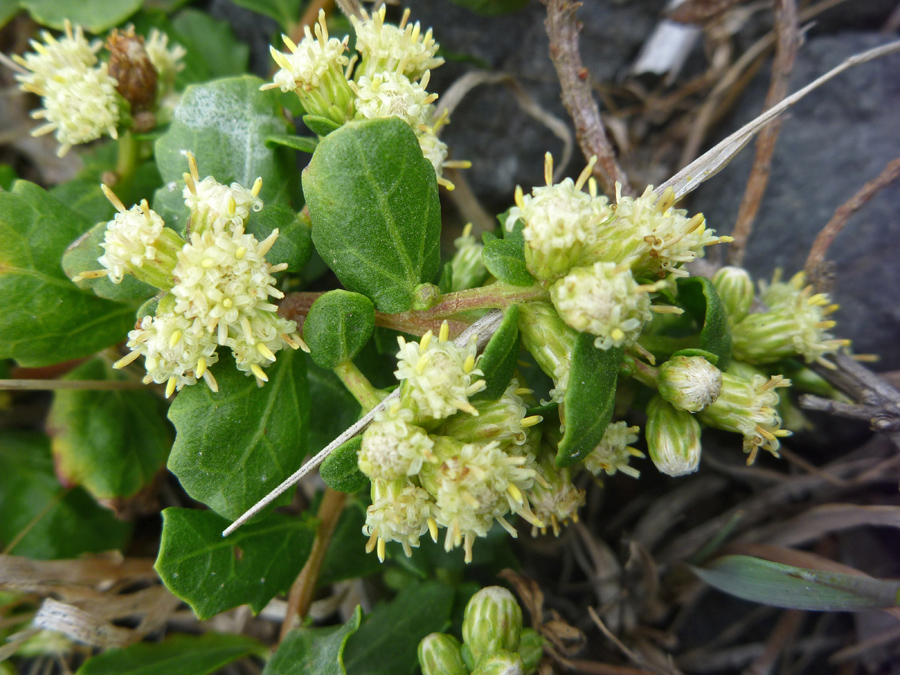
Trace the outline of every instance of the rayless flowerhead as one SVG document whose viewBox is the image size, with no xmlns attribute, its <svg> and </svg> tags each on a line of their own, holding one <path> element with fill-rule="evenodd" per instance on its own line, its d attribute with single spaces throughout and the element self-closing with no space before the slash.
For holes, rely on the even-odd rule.
<svg viewBox="0 0 900 675">
<path fill-rule="evenodd" d="M 674 356 L 662 364 L 659 370 L 658 387 L 660 396 L 678 409 L 694 413 L 699 412 L 716 400 L 722 387 L 722 372 L 702 356 Z"/>
<path fill-rule="evenodd" d="M 407 556 L 412 555 L 412 548 L 418 547 L 420 537 L 429 531 L 435 542 L 437 537 L 437 526 L 434 519 L 435 505 L 430 496 L 426 491 L 414 485 L 405 477 L 394 481 L 386 481 L 377 479 L 372 482 L 371 494 L 372 504 L 367 509 L 366 523 L 363 528 L 363 533 L 370 537 L 365 551 L 370 552 L 376 549 L 379 560 L 383 562 L 385 557 L 385 543 L 393 541 L 401 543 Z"/>
<path fill-rule="evenodd" d="M 551 154 L 547 153 L 545 157 L 545 176 L 546 186 L 534 188 L 530 195 L 524 195 L 521 187 L 517 187 L 515 195 L 516 206 L 510 209 L 505 224 L 507 230 L 512 231 L 519 219 L 524 222 L 523 234 L 526 244 L 526 264 L 532 275 L 543 280 L 557 278 L 575 266 L 585 247 L 593 243 L 596 238 L 599 224 L 608 219 L 612 214 L 605 198 L 596 196 L 593 181 L 591 185 L 591 195 L 581 190 L 587 182 L 597 157 L 592 157 L 587 166 L 576 181 L 566 178 L 561 183 L 553 184 L 553 163 Z"/>
<path fill-rule="evenodd" d="M 851 344 L 848 340 L 833 338 L 827 331 L 835 326 L 835 322 L 825 317 L 838 309 L 838 305 L 830 303 L 829 296 L 824 293 L 814 294 L 812 286 L 807 284 L 804 272 L 797 273 L 789 282 L 780 282 L 780 272 L 776 272 L 771 284 L 760 283 L 760 298 L 770 309 L 765 312 L 748 314 L 732 327 L 734 353 L 736 358 L 755 364 L 769 364 L 797 355 L 802 356 L 808 363 L 816 362 L 830 368 L 835 366 L 823 357 Z"/>
<path fill-rule="evenodd" d="M 598 262 L 591 267 L 575 268 L 551 287 L 551 300 L 565 322 L 576 330 L 596 335 L 595 347 L 604 350 L 634 343 L 644 325 L 651 317 L 649 291 L 656 290 L 655 286 L 638 284 L 627 267 L 610 263 Z"/>
<path fill-rule="evenodd" d="M 645 432 L 650 458 L 659 471 L 670 476 L 682 476 L 696 471 L 699 466 L 701 452 L 700 425 L 691 413 L 677 409 L 657 394 L 651 400 L 647 407 L 647 424 Z"/>
<path fill-rule="evenodd" d="M 532 534 L 545 533 L 547 523 L 551 527 L 555 536 L 559 536 L 561 525 L 566 525 L 569 521 L 578 522 L 578 509 L 584 504 L 585 492 L 574 485 L 570 469 L 557 467 L 552 452 L 543 452 L 539 460 L 536 480 L 528 495 L 535 516 L 545 524 L 544 528 L 532 527 Z"/>
<path fill-rule="evenodd" d="M 474 337 L 466 347 L 459 348 L 449 340 L 449 326 L 445 320 L 441 327 L 438 340 L 434 340 L 430 330 L 417 342 L 406 342 L 402 336 L 398 338 L 399 350 L 397 354 L 398 367 L 394 375 L 402 382 L 401 397 L 402 404 L 414 412 L 416 420 L 420 422 L 443 419 L 460 410 L 477 416 L 478 412 L 467 398 L 486 387 L 484 380 L 478 378 L 484 373 L 476 367 L 477 348 Z"/>
<path fill-rule="evenodd" d="M 358 459 L 358 464 L 361 471 L 372 480 L 379 479 L 389 481 L 419 473 L 425 461 L 436 461 L 431 449 L 435 443 L 423 429 L 412 424 L 413 412 L 403 408 L 396 402 L 390 409 L 376 413 L 374 422 L 364 432 Z"/>
<path fill-rule="evenodd" d="M 426 73 L 420 82 L 412 82 L 404 75 L 391 72 L 382 72 L 369 77 L 363 76 L 355 83 L 350 83 L 357 96 L 355 105 L 357 119 L 371 119 L 395 117 L 402 119 L 415 129 L 420 126 L 427 127 L 432 123 L 433 108 L 432 103 L 438 98 L 437 94 L 429 94 L 426 89 L 429 79 L 430 73 Z"/>
<path fill-rule="evenodd" d="M 169 47 L 169 36 L 153 27 L 150 32 L 144 46 L 148 56 L 159 76 L 159 81 L 163 83 L 165 88 L 170 89 L 174 84 L 175 76 L 186 67 L 181 59 L 188 53 L 186 49 L 177 43 Z"/>
<path fill-rule="evenodd" d="M 200 180 L 196 160 L 192 152 L 186 152 L 190 170 L 182 175 L 187 186 L 183 190 L 183 198 L 191 213 L 189 229 L 193 233 L 201 233 L 208 229 L 218 232 L 243 232 L 251 211 L 258 212 L 263 208 L 263 202 L 258 196 L 262 186 L 262 178 L 257 178 L 252 188 L 248 189 L 235 182 L 228 186 L 223 185 L 210 176 Z"/>
<path fill-rule="evenodd" d="M 602 471 L 609 475 L 614 475 L 618 470 L 636 479 L 640 476 L 640 471 L 628 465 L 631 458 L 641 458 L 646 457 L 643 453 L 630 446 L 638 440 L 639 426 L 630 426 L 624 421 L 610 423 L 605 431 L 601 442 L 584 460 L 584 467 L 597 477 Z"/>
<path fill-rule="evenodd" d="M 12 56 L 13 66 L 18 65 L 15 77 L 23 90 L 45 96 L 47 82 L 59 72 L 68 68 L 86 70 L 93 67 L 97 62 L 96 53 L 103 47 L 100 40 L 88 43 L 80 26 L 73 27 L 67 19 L 65 25 L 65 36 L 57 38 L 47 31 L 41 31 L 42 43 L 32 39 L 30 43 L 34 51 L 27 53 L 23 56 L 16 55 Z"/>
<path fill-rule="evenodd" d="M 791 435 L 790 431 L 781 428 L 781 420 L 776 409 L 779 402 L 778 388 L 790 387 L 791 382 L 778 375 L 767 378 L 762 375 L 753 375 L 749 380 L 726 372 L 723 376 L 723 383 L 719 398 L 699 413 L 697 418 L 703 423 L 713 427 L 742 434 L 744 438 L 744 450 L 749 454 L 748 465 L 754 461 L 760 447 L 778 456 L 779 438 Z"/>
<path fill-rule="evenodd" d="M 398 27 L 384 22 L 387 7 L 383 6 L 370 16 L 364 11 L 362 20 L 351 15 L 350 19 L 356 33 L 356 48 L 363 57 L 357 69 L 357 77 L 365 76 L 370 78 L 378 73 L 391 72 L 401 74 L 413 81 L 423 77 L 428 71 L 443 64 L 444 59 L 435 56 L 440 46 L 433 40 L 431 28 L 423 34 L 419 23 L 409 24 L 409 10 L 405 11 Z"/>
<path fill-rule="evenodd" d="M 465 227 L 461 236 L 454 241 L 456 252 L 450 262 L 451 271 L 450 276 L 451 283 L 449 291 L 454 292 L 478 287 L 486 280 L 488 273 L 483 263 L 482 254 L 484 247 L 482 243 L 478 242 L 472 234 L 472 224 L 468 223 Z"/>
<path fill-rule="evenodd" d="M 304 27 L 305 36 L 298 46 L 286 35 L 281 36 L 290 53 L 285 54 L 272 47 L 271 54 L 280 69 L 275 75 L 272 84 L 264 85 L 261 89 L 279 88 L 284 92 L 294 91 L 308 114 L 325 117 L 341 125 L 352 117 L 353 100 L 354 96 L 344 72 L 350 61 L 344 54 L 347 49 L 348 37 L 341 40 L 329 38 L 324 11 L 320 10 L 313 34 L 308 27 Z"/>
<path fill-rule="evenodd" d="M 519 394 L 530 394 L 531 390 L 519 387 L 517 379 L 513 379 L 499 399 L 477 401 L 472 404 L 478 412 L 478 416 L 473 416 L 466 413 L 458 413 L 449 418 L 438 430 L 441 435 L 453 437 L 463 442 L 481 442 L 498 441 L 503 446 L 510 444 L 521 446 L 526 443 L 527 435 L 526 430 L 541 422 L 542 418 L 538 416 L 526 417 L 527 407 Z"/>
</svg>

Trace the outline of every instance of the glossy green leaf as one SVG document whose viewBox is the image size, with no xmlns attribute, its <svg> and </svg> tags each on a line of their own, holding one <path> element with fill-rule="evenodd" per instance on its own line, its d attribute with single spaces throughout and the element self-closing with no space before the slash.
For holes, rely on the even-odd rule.
<svg viewBox="0 0 900 675">
<path fill-rule="evenodd" d="M 281 643 L 278 650 L 266 665 L 263 675 L 346 675 L 343 654 L 348 638 L 359 628 L 361 617 L 361 609 L 358 605 L 351 618 L 346 624 L 322 628 L 300 628 L 290 632 Z"/>
<path fill-rule="evenodd" d="M 433 632 L 442 632 L 449 626 L 454 596 L 453 588 L 438 582 L 427 582 L 406 587 L 390 602 L 379 605 L 368 616 L 366 621 L 350 639 L 345 653 L 348 675 L 398 675 L 412 673 L 418 665 L 417 652 L 418 643 L 427 635 Z"/>
<path fill-rule="evenodd" d="M 624 355 L 621 347 L 604 350 L 596 349 L 593 344 L 596 337 L 587 333 L 580 333 L 575 343 L 568 384 L 563 406 L 565 431 L 559 446 L 556 461 L 557 465 L 562 467 L 569 466 L 583 459 L 599 444 L 611 419 L 615 403 L 615 395 L 619 366 Z"/>
<path fill-rule="evenodd" d="M 231 0 L 237 5 L 272 18 L 276 20 L 283 31 L 288 33 L 293 26 L 299 22 L 302 13 L 301 8 L 302 0 Z"/>
<path fill-rule="evenodd" d="M 256 639 L 244 635 L 232 634 L 205 633 L 200 635 L 173 634 L 161 642 L 133 644 L 123 649 L 110 649 L 87 660 L 77 671 L 77 675 L 205 675 L 217 672 L 226 665 L 240 658 L 253 654 L 265 655 L 268 649 Z"/>
<path fill-rule="evenodd" d="M 70 279 L 83 272 L 104 268 L 98 263 L 98 258 L 104 254 L 101 244 L 104 240 L 107 227 L 107 222 L 100 222 L 72 243 L 68 248 L 62 258 L 62 266 L 65 273 Z M 75 283 L 80 289 L 91 291 L 99 297 L 117 301 L 126 301 L 147 298 L 157 293 L 158 289 L 140 281 L 130 275 L 126 275 L 120 284 L 115 284 L 105 276 L 98 279 L 81 280 Z"/>
<path fill-rule="evenodd" d="M 167 465 L 188 493 L 220 514 L 234 520 L 267 494 L 298 468 L 306 452 L 309 417 L 309 392 L 306 380 L 306 365 L 304 356 L 287 348 L 277 353 L 277 361 L 265 371 L 270 381 L 264 387 L 257 387 L 256 379 L 236 370 L 232 359 L 225 355 L 212 367 L 219 386 L 219 393 L 214 393 L 203 383 L 183 388 L 168 411 L 178 433 Z"/>
<path fill-rule="evenodd" d="M 319 414 L 311 415 L 309 429 L 309 454 L 317 453 L 332 441 L 346 429 L 358 420 L 361 412 L 360 405 L 333 371 L 320 368 L 312 362 L 307 362 L 310 400 L 315 401 L 317 409 L 329 411 L 327 415 Z"/>
<path fill-rule="evenodd" d="M 365 295 L 341 290 L 333 290 L 322 295 L 313 304 L 303 325 L 303 335 L 310 349 L 310 355 L 317 365 L 323 368 L 332 369 L 356 356 L 372 336 L 374 329 L 375 313 L 373 304 Z"/>
<path fill-rule="evenodd" d="M 485 267 L 494 277 L 503 282 L 518 286 L 532 286 L 535 282 L 534 277 L 528 272 L 522 247 L 514 241 L 507 239 L 494 239 L 486 243 L 482 252 L 482 259 Z"/>
<path fill-rule="evenodd" d="M 8 553 L 36 559 L 55 559 L 74 558 L 83 553 L 123 549 L 131 533 L 130 524 L 117 520 L 111 511 L 101 508 L 81 487 L 68 490 L 61 486 L 55 474 L 48 436 L 39 433 L 0 431 L 0 512 L 3 516 L 0 520 L 0 547 L 8 546 L 28 527 L 28 532 Z"/>
<path fill-rule="evenodd" d="M 0 346 L 0 358 L 15 358 L 23 366 L 43 366 L 89 355 L 123 339 L 135 321 L 132 307 L 102 299 L 79 289 L 65 276 L 60 261 L 68 245 L 91 227 L 92 223 L 72 211 L 34 184 L 19 180 L 11 193 L 0 193 Z"/>
<path fill-rule="evenodd" d="M 751 601 L 780 607 L 814 611 L 853 611 L 890 608 L 900 606 L 900 581 L 876 579 L 871 577 L 797 567 L 744 555 L 728 555 L 716 559 L 702 568 L 692 567 L 693 572 L 705 582 L 721 591 Z"/>
<path fill-rule="evenodd" d="M 342 444 L 327 457 L 320 467 L 320 476 L 327 486 L 338 491 L 348 493 L 355 492 L 369 485 L 369 479 L 358 469 L 358 455 L 363 437 L 359 435 Z"/>
<path fill-rule="evenodd" d="M 55 393 L 47 424 L 58 475 L 69 484 L 83 486 L 98 500 L 132 496 L 149 484 L 164 466 L 171 443 L 169 427 L 165 420 L 165 410 L 158 397 L 146 390 L 112 390 L 108 391 L 60 390 Z M 125 381 L 127 377 L 99 359 L 94 359 L 76 368 L 62 379 L 69 380 Z"/>
<path fill-rule="evenodd" d="M 286 147 L 302 152 L 312 154 L 318 145 L 318 138 L 307 136 L 300 136 L 289 134 L 284 135 L 277 135 L 271 136 L 266 139 L 266 144 L 271 147 L 280 145 Z"/>
<path fill-rule="evenodd" d="M 479 14 L 487 16 L 494 16 L 508 13 L 520 10 L 528 4 L 528 0 L 450 0 L 455 4 L 459 5 Z"/>
<path fill-rule="evenodd" d="M 123 22 L 141 7 L 142 0 L 79 0 L 75 2 L 68 0 L 20 0 L 20 6 L 29 11 L 33 19 L 38 23 L 61 31 L 67 18 L 74 25 L 82 26 L 91 33 L 100 33 Z"/>
<path fill-rule="evenodd" d="M 359 578 L 382 572 L 386 569 L 374 553 L 367 553 L 365 549 L 368 538 L 362 534 L 362 528 L 366 521 L 366 506 L 361 499 L 350 498 L 342 512 L 328 548 L 321 572 L 316 585 L 323 586 L 340 581 Z"/>
<path fill-rule="evenodd" d="M 229 23 L 213 18 L 207 13 L 188 7 L 177 14 L 172 20 L 173 33 L 170 33 L 170 41 L 180 43 L 187 51 L 183 61 L 185 68 L 176 77 L 176 87 L 180 88 L 188 84 L 205 82 L 211 79 L 241 75 L 247 72 L 249 55 L 249 46 L 237 39 Z"/>
<path fill-rule="evenodd" d="M 717 367 L 723 370 L 727 368 L 731 358 L 732 337 L 727 320 L 727 314 L 712 282 L 703 276 L 677 279 L 678 302 L 702 325 L 699 348 L 717 355 L 719 359 Z"/>
<path fill-rule="evenodd" d="M 178 597 L 188 603 L 201 620 L 242 604 L 248 604 L 255 613 L 261 611 L 275 595 L 288 590 L 308 558 L 316 533 L 316 523 L 313 519 L 292 517 L 281 514 L 269 514 L 244 526 L 224 539 L 221 532 L 231 523 L 213 512 L 171 507 L 163 511 L 163 528 L 158 558 L 154 567 L 168 589 Z"/>
<path fill-rule="evenodd" d="M 294 209 L 286 204 L 270 203 L 258 212 L 251 212 L 245 227 L 246 232 L 255 236 L 258 241 L 263 241 L 275 229 L 279 229 L 279 235 L 266 257 L 271 264 L 288 263 L 288 272 L 299 272 L 309 260 L 313 249 L 310 230 Z"/>
<path fill-rule="evenodd" d="M 400 312 L 411 308 L 416 287 L 423 282 L 431 282 L 439 270 L 440 206 L 434 169 L 424 157 L 412 129 L 398 117 L 348 123 L 322 140 L 303 176 L 303 185 L 313 225 L 312 234 L 317 250 L 346 288 L 371 297 L 377 309 L 386 312 Z"/>
<path fill-rule="evenodd" d="M 483 371 L 487 387 L 470 398 L 473 400 L 498 400 L 510 383 L 518 359 L 520 348 L 520 338 L 518 328 L 518 307 L 514 305 L 507 309 L 502 322 L 487 344 L 477 366 Z"/>
<path fill-rule="evenodd" d="M 304 123 L 311 131 L 319 136 L 326 136 L 341 127 L 342 125 L 338 124 L 332 120 L 324 117 L 313 115 L 305 115 L 301 118 Z"/>
<path fill-rule="evenodd" d="M 169 129 L 156 143 L 156 157 L 161 176 L 165 182 L 180 180 L 189 167 L 183 151 L 189 150 L 195 154 L 201 179 L 209 175 L 225 185 L 236 182 L 250 189 L 258 176 L 263 180 L 260 196 L 266 205 L 277 202 L 290 203 L 296 184 L 296 172 L 293 154 L 283 148 L 272 149 L 265 145 L 265 139 L 274 134 L 286 134 L 289 124 L 282 115 L 277 97 L 272 91 L 260 92 L 261 80 L 250 75 L 219 80 L 191 86 L 186 89 Z M 167 220 L 169 227 L 176 226 Z"/>
</svg>

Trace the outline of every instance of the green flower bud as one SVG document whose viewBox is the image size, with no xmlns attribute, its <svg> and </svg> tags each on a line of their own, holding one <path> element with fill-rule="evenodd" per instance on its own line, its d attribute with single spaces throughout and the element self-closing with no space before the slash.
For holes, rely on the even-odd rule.
<svg viewBox="0 0 900 675">
<path fill-rule="evenodd" d="M 722 372 L 702 356 L 674 356 L 659 367 L 658 388 L 660 396 L 678 409 L 692 413 L 699 412 L 718 398 L 722 384 Z"/>
<path fill-rule="evenodd" d="M 724 305 L 730 322 L 738 322 L 746 316 L 753 302 L 755 295 L 752 279 L 747 271 L 739 267 L 727 266 L 722 268 L 713 276 L 712 280 L 718 295 Z"/>
<path fill-rule="evenodd" d="M 660 472 L 673 476 L 679 476 L 695 472 L 699 465 L 701 451 L 700 434 L 700 425 L 691 413 L 677 409 L 657 395 L 652 398 L 647 408 L 648 421 L 646 427 L 646 437 L 650 457 Z"/>
<path fill-rule="evenodd" d="M 454 241 L 454 245 L 457 250 L 450 262 L 451 270 L 451 284 L 450 291 L 459 291 L 479 287 L 489 275 L 483 263 L 482 254 L 484 246 L 471 235 L 472 224 L 468 223 L 465 228 L 462 235 Z"/>
<path fill-rule="evenodd" d="M 469 647 L 479 667 L 483 656 L 502 650 L 513 651 L 518 647 L 522 626 L 522 612 L 512 593 L 498 585 L 479 590 L 469 601 L 465 610 L 462 630 L 463 640 Z"/>
<path fill-rule="evenodd" d="M 418 657 L 420 666 L 424 675 L 468 675 L 469 670 L 466 666 L 460 653 L 460 641 L 451 635 L 439 633 L 433 633 L 422 639 L 418 647 Z"/>
<path fill-rule="evenodd" d="M 562 402 L 567 388 L 573 350 L 578 333 L 568 326 L 562 319 L 551 304 L 543 302 L 530 302 L 519 305 L 519 328 L 524 345 L 544 372 L 554 380 L 555 388 L 550 392 L 554 401 Z"/>
<path fill-rule="evenodd" d="M 488 654 L 478 661 L 478 663 L 471 675 L 525 675 L 526 671 L 524 662 L 521 656 L 517 653 L 505 650 L 501 650 L 494 653 Z"/>
<path fill-rule="evenodd" d="M 412 309 L 418 311 L 424 311 L 431 308 L 440 302 L 441 295 L 441 291 L 435 284 L 429 283 L 418 284 L 414 290 Z"/>
<path fill-rule="evenodd" d="M 475 667 L 475 659 L 468 645 L 463 644 L 460 649 L 460 653 L 465 664 L 469 671 L 472 671 Z"/>
<path fill-rule="evenodd" d="M 518 652 L 522 658 L 525 668 L 526 675 L 530 675 L 536 671 L 538 665 L 543 657 L 544 649 L 544 637 L 537 631 L 530 628 L 524 628 L 521 633 Z"/>
<path fill-rule="evenodd" d="M 526 430 L 542 420 L 539 416 L 526 417 L 527 407 L 522 399 L 516 392 L 520 391 L 518 381 L 514 378 L 499 400 L 481 400 L 471 403 L 478 412 L 477 416 L 466 413 L 458 413 L 452 416 L 438 429 L 437 433 L 454 438 L 463 442 L 486 442 L 495 440 L 503 444 L 512 443 L 520 447 L 526 443 Z"/>
</svg>

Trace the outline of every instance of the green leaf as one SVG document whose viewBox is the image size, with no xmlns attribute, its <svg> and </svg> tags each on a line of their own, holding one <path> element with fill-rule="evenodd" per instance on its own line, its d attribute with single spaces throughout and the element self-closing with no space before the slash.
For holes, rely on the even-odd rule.
<svg viewBox="0 0 900 675">
<path fill-rule="evenodd" d="M 356 492 L 369 484 L 369 479 L 358 469 L 358 455 L 363 436 L 359 435 L 344 443 L 336 449 L 325 459 L 320 468 L 320 476 L 327 486 L 338 491 L 348 493 Z"/>
<path fill-rule="evenodd" d="M 364 295 L 341 290 L 333 290 L 322 295 L 313 304 L 303 325 L 303 335 L 310 349 L 310 354 L 315 363 L 322 368 L 332 369 L 345 362 L 354 358 L 370 339 L 374 330 L 375 313 L 373 303 Z"/>
<path fill-rule="evenodd" d="M 479 14 L 486 16 L 494 16 L 502 14 L 509 13 L 522 9 L 528 4 L 528 0 L 450 0 L 455 4 L 459 5 Z"/>
<path fill-rule="evenodd" d="M 343 658 L 343 654 L 348 638 L 359 628 L 361 617 L 361 610 L 358 605 L 351 618 L 346 624 L 324 628 L 301 628 L 291 631 L 282 642 L 278 650 L 266 665 L 262 675 L 346 675 Z"/>
<path fill-rule="evenodd" d="M 62 266 L 65 273 L 70 279 L 83 272 L 103 269 L 97 259 L 105 253 L 101 245 L 104 240 L 107 227 L 107 222 L 100 222 L 70 245 L 62 257 Z M 116 301 L 125 301 L 148 298 L 157 292 L 156 288 L 140 281 L 130 275 L 126 275 L 120 284 L 115 284 L 105 276 L 98 279 L 84 280 L 75 283 L 80 289 L 92 291 L 100 297 Z"/>
<path fill-rule="evenodd" d="M 199 619 L 203 620 L 228 609 L 247 603 L 255 613 L 261 611 L 275 595 L 288 590 L 308 558 L 316 533 L 316 521 L 309 518 L 301 519 L 280 514 L 269 514 L 244 526 L 226 538 L 222 538 L 222 531 L 231 523 L 210 511 L 169 507 L 163 511 L 163 528 L 158 558 L 154 567 L 167 588 L 175 595 L 189 604 Z"/>
<path fill-rule="evenodd" d="M 725 309 L 718 296 L 715 287 L 711 281 L 703 276 L 677 279 L 678 301 L 702 326 L 700 337 L 700 348 L 718 356 L 717 368 L 726 370 L 731 358 L 732 339 Z"/>
<path fill-rule="evenodd" d="M 359 630 L 352 636 L 347 646 L 346 657 L 348 675 L 396 675 L 412 672 L 418 666 L 417 653 L 418 643 L 428 634 L 445 630 L 449 626 L 454 596 L 454 588 L 437 582 L 427 582 L 406 587 L 392 602 L 376 606 Z"/>
<path fill-rule="evenodd" d="M 15 358 L 23 367 L 43 366 L 89 355 L 123 339 L 134 322 L 133 308 L 96 297 L 77 288 L 63 273 L 60 261 L 68 245 L 90 227 L 91 223 L 52 198 L 46 191 L 31 183 L 19 180 L 11 193 L 0 193 L 0 296 L 0 358 Z"/>
<path fill-rule="evenodd" d="M 374 553 L 366 553 L 367 538 L 361 532 L 366 520 L 366 507 L 360 499 L 350 499 L 341 514 L 328 548 L 321 572 L 317 581 L 317 586 L 323 586 L 340 581 L 359 578 L 382 572 L 385 568 Z"/>
<path fill-rule="evenodd" d="M 503 282 L 518 286 L 532 286 L 535 282 L 534 277 L 528 272 L 525 261 L 523 248 L 517 243 L 509 239 L 494 239 L 486 243 L 482 252 L 482 257 L 484 265 L 491 275 Z"/>
<path fill-rule="evenodd" d="M 324 137 L 343 126 L 330 119 L 319 116 L 306 114 L 302 118 L 303 122 L 311 131 L 319 136 Z"/>
<path fill-rule="evenodd" d="M 900 581 L 878 579 L 857 575 L 796 567 L 744 555 L 728 555 L 716 559 L 703 568 L 691 567 L 700 579 L 721 591 L 748 600 L 779 607 L 816 611 L 853 611 L 890 608 L 900 606 Z"/>
<path fill-rule="evenodd" d="M 66 18 L 74 25 L 82 25 L 86 31 L 97 34 L 122 23 L 140 8 L 143 0 L 80 0 L 76 3 L 69 0 L 20 0 L 21 8 L 28 10 L 34 20 L 38 23 L 62 31 Z"/>
<path fill-rule="evenodd" d="M 714 365 L 718 363 L 719 359 L 718 355 L 702 349 L 696 348 L 688 348 L 679 350 L 673 353 L 672 356 L 699 356 L 704 358 Z"/>
<path fill-rule="evenodd" d="M 309 454 L 314 454 L 318 452 L 359 419 L 361 411 L 360 405 L 333 371 L 320 368 L 311 362 L 307 362 L 310 400 L 315 401 L 318 409 L 328 411 L 327 415 L 314 415 L 310 416 L 309 437 Z"/>
<path fill-rule="evenodd" d="M 302 152 L 311 154 L 314 153 L 319 141 L 317 138 L 308 136 L 301 136 L 286 134 L 288 135 L 276 135 L 270 136 L 265 140 L 268 147 L 283 146 Z"/>
<path fill-rule="evenodd" d="M 518 307 L 514 305 L 506 310 L 503 320 L 485 348 L 478 367 L 484 372 L 484 378 L 487 383 L 487 387 L 473 396 L 471 400 L 495 400 L 500 398 L 511 381 L 517 362 L 520 349 L 520 338 L 518 328 Z"/>
<path fill-rule="evenodd" d="M 55 474 L 48 436 L 36 433 L 2 431 L 0 435 L 0 513 L 4 514 L 0 521 L 0 541 L 5 548 L 28 527 L 28 531 L 9 553 L 36 559 L 57 559 L 74 558 L 83 553 L 122 549 L 129 539 L 131 528 L 129 524 L 116 519 L 111 511 L 102 508 L 81 488 L 67 490 L 61 486 Z"/>
<path fill-rule="evenodd" d="M 556 462 L 561 467 L 569 466 L 583 459 L 599 444 L 611 419 L 615 403 L 615 395 L 618 371 L 624 354 L 621 348 L 605 350 L 596 349 L 593 344 L 596 337 L 587 333 L 579 333 L 573 352 L 567 391 L 564 400 L 564 405 L 560 409 L 564 414 L 565 433 L 559 445 Z"/>
<path fill-rule="evenodd" d="M 132 496 L 151 483 L 156 475 L 164 466 L 171 443 L 169 428 L 164 419 L 165 412 L 160 400 L 148 391 L 113 390 L 109 391 L 62 390 L 55 392 L 47 424 L 58 475 L 69 484 L 82 485 L 98 500 Z M 63 380 L 127 381 L 127 376 L 114 370 L 100 359 L 93 359 L 67 374 Z"/>
<path fill-rule="evenodd" d="M 297 24 L 301 17 L 301 0 L 231 0 L 237 5 L 272 18 L 276 20 L 284 33 L 290 32 L 290 29 Z"/>
<path fill-rule="evenodd" d="M 310 229 L 293 209 L 286 204 L 270 203 L 258 212 L 251 212 L 245 228 L 246 232 L 255 236 L 258 241 L 263 241 L 274 229 L 279 228 L 279 235 L 266 257 L 271 264 L 288 263 L 288 272 L 299 272 L 309 260 L 313 249 Z"/>
<path fill-rule="evenodd" d="M 77 675 L 205 675 L 217 672 L 226 665 L 240 658 L 253 654 L 265 655 L 267 648 L 256 639 L 247 636 L 234 634 L 205 633 L 201 635 L 174 634 L 161 642 L 133 644 L 123 649 L 112 649 L 88 659 L 77 671 Z"/>
<path fill-rule="evenodd" d="M 188 51 L 183 60 L 186 68 L 176 76 L 176 87 L 180 89 L 186 85 L 207 81 L 211 79 L 241 75 L 247 72 L 249 56 L 249 47 L 237 39 L 231 27 L 227 22 L 215 19 L 208 14 L 192 8 L 188 8 L 182 11 L 171 21 L 175 32 L 170 35 L 170 41 L 180 43 Z"/>
<path fill-rule="evenodd" d="M 212 176 L 222 184 L 238 183 L 249 188 L 259 176 L 264 180 L 260 197 L 267 205 L 274 202 L 289 203 L 296 188 L 296 172 L 293 154 L 282 148 L 272 149 L 265 146 L 265 139 L 274 134 L 285 134 L 289 125 L 282 115 L 277 97 L 272 91 L 260 92 L 261 79 L 249 76 L 243 76 L 190 86 L 185 91 L 169 129 L 156 143 L 156 157 L 159 170 L 164 182 L 179 181 L 189 167 L 183 152 L 188 149 L 195 154 L 201 178 Z"/>
<path fill-rule="evenodd" d="M 398 117 L 348 123 L 322 140 L 303 174 L 303 185 L 313 225 L 313 240 L 318 251 L 347 289 L 366 294 L 382 312 L 400 312 L 411 308 L 416 287 L 423 282 L 431 282 L 439 270 L 440 206 L 434 169 L 422 153 L 412 129 Z"/>
<path fill-rule="evenodd" d="M 214 393 L 204 384 L 183 388 L 169 409 L 169 418 L 175 425 L 177 434 L 168 465 L 190 496 L 204 503 L 221 515 L 234 520 L 277 486 L 298 468 L 306 452 L 309 417 L 309 393 L 306 381 L 306 363 L 303 354 L 286 349 L 279 352 L 277 360 L 266 372 L 270 382 L 258 388 L 255 378 L 238 371 L 230 357 L 223 357 L 214 367 L 220 393 Z"/>
</svg>

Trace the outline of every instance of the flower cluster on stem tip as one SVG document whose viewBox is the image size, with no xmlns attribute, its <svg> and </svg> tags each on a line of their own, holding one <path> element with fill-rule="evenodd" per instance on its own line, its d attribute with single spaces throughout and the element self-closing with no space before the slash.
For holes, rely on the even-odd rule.
<svg viewBox="0 0 900 675">
<path fill-rule="evenodd" d="M 351 120 L 396 117 L 404 120 L 415 132 L 424 156 L 432 163 L 439 183 L 452 190 L 453 185 L 443 177 L 443 168 L 466 168 L 470 163 L 449 161 L 447 147 L 438 137 L 439 130 L 446 122 L 446 117 L 436 115 L 433 103 L 438 95 L 427 91 L 431 70 L 443 64 L 443 58 L 435 56 L 439 46 L 434 40 L 430 29 L 423 34 L 419 23 L 409 24 L 409 10 L 405 11 L 398 27 L 385 22 L 386 9 L 383 5 L 371 15 L 364 11 L 361 18 L 350 16 L 356 36 L 355 47 L 358 53 L 351 59 L 346 54 L 349 50 L 349 36 L 340 40 L 329 36 L 324 11 L 320 12 L 313 32 L 306 26 L 304 39 L 298 44 L 283 35 L 288 54 L 271 48 L 272 56 L 279 68 L 271 83 L 261 89 L 278 88 L 285 92 L 294 91 L 308 114 L 325 118 L 339 125 Z"/>
<path fill-rule="evenodd" d="M 258 195 L 262 185 L 259 178 L 250 191 L 237 183 L 225 187 L 210 176 L 201 181 L 193 154 L 187 153 L 190 171 L 185 174 L 184 200 L 191 213 L 187 242 L 145 203 L 127 210 L 107 186 L 102 188 L 119 213 L 108 224 L 102 246 L 106 252 L 98 260 L 104 269 L 80 274 L 75 280 L 105 276 L 119 284 L 127 273 L 164 291 L 154 314 L 142 317 L 128 339 L 129 354 L 114 365 L 121 369 L 143 354 L 147 372 L 144 382 L 166 383 L 167 396 L 202 377 L 214 392 L 219 388 L 209 368 L 218 361 L 217 348 L 226 346 L 232 350 L 238 370 L 254 375 L 261 386 L 268 379 L 263 368 L 276 360 L 275 353 L 286 345 L 296 349 L 304 345 L 296 332 L 296 323 L 277 316 L 277 307 L 268 299 L 284 297 L 272 275 L 287 268 L 285 264 L 270 264 L 265 257 L 279 234 L 276 228 L 262 243 L 244 229 L 251 210 L 263 208 Z"/>
</svg>

